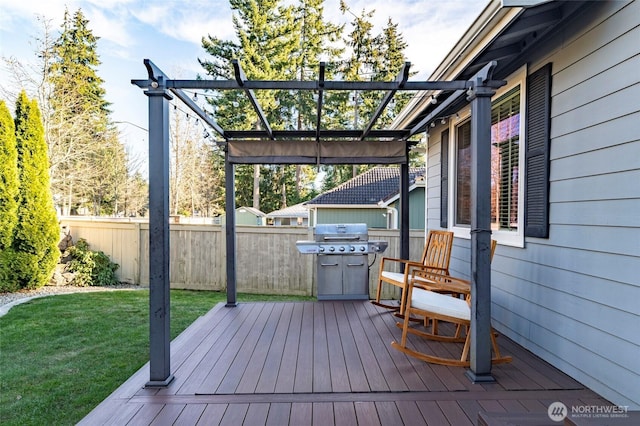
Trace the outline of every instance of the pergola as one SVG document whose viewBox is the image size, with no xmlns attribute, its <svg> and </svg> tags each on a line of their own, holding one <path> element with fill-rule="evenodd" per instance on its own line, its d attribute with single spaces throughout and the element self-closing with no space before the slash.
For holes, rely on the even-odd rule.
<svg viewBox="0 0 640 426">
<path fill-rule="evenodd" d="M 172 80 L 149 60 L 144 59 L 149 78 L 131 81 L 143 90 L 149 101 L 149 220 L 150 354 L 150 376 L 147 387 L 167 387 L 173 379 L 170 362 L 169 187 L 169 100 L 177 97 L 224 140 L 226 188 L 227 307 L 236 307 L 235 185 L 234 164 L 400 164 L 400 256 L 409 258 L 409 212 L 408 203 L 409 173 L 408 156 L 411 137 L 422 132 L 436 119 L 445 115 L 448 109 L 463 102 L 471 103 L 472 197 L 471 226 L 471 338 L 469 378 L 475 382 L 492 382 L 490 334 L 491 330 L 490 217 L 490 179 L 491 97 L 505 82 L 491 79 L 496 62 L 490 62 L 468 80 L 454 81 L 408 81 L 410 63 L 406 63 L 394 81 L 325 81 L 325 63 L 319 63 L 319 78 L 315 81 L 256 81 L 247 79 L 238 61 L 232 61 L 235 80 Z M 273 130 L 254 93 L 261 90 L 314 91 L 317 95 L 316 124 L 313 130 Z M 237 130 L 223 129 L 182 90 L 241 90 L 247 96 L 261 123 L 259 130 Z M 383 91 L 384 95 L 369 121 L 362 129 L 324 129 L 322 125 L 324 94 L 329 91 Z M 376 122 L 398 91 L 428 91 L 446 92 L 446 98 L 411 128 L 375 129 Z"/>
</svg>

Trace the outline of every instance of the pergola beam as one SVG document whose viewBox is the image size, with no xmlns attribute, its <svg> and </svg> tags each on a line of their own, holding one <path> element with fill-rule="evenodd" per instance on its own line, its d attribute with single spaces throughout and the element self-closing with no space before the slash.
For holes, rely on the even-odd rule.
<svg viewBox="0 0 640 426">
<path fill-rule="evenodd" d="M 149 59 L 145 59 L 144 64 L 147 69 L 149 80 L 132 80 L 132 84 L 133 84 L 141 88 L 147 88 L 154 85 L 150 81 L 157 84 L 161 81 L 164 87 L 170 90 L 170 92 L 174 94 L 215 131 L 223 137 L 225 137 L 225 131 L 208 115 L 185 93 L 178 87 L 173 87 L 169 88 L 166 83 L 171 80 Z"/>
<path fill-rule="evenodd" d="M 374 112 L 369 122 L 365 128 L 359 140 L 364 140 L 368 135 L 375 123 L 378 119 L 397 91 L 398 89 L 402 89 L 407 81 L 409 76 L 409 72 L 411 64 L 410 62 L 406 62 L 396 78 L 397 88 L 387 91 L 385 95 L 375 111 Z"/>
<path fill-rule="evenodd" d="M 344 129 L 324 130 L 315 128 L 314 130 L 274 130 L 272 133 L 275 139 L 285 139 L 289 140 L 296 139 L 305 139 L 316 140 L 316 137 L 332 139 L 347 139 L 358 140 L 362 133 L 361 130 Z M 225 137 L 227 140 L 236 139 L 263 139 L 266 134 L 264 130 L 255 130 L 225 130 Z M 405 130 L 392 130 L 385 129 L 381 130 L 371 130 L 369 136 L 373 139 L 380 139 L 397 140 L 405 138 L 409 133 Z"/>
<path fill-rule="evenodd" d="M 237 80 L 194 80 L 172 79 L 166 81 L 166 88 L 181 88 L 209 90 L 287 90 L 316 91 L 322 89 L 326 91 L 384 91 L 397 90 L 399 84 L 395 81 L 343 81 L 325 80 L 321 87 L 319 81 L 245 80 L 241 86 Z M 446 91 L 465 90 L 471 87 L 470 81 L 407 81 L 402 88 L 403 91 L 444 90 Z M 142 88 L 149 86 L 149 81 L 144 79 L 133 79 L 132 84 Z"/>
<path fill-rule="evenodd" d="M 225 137 L 225 131 L 209 116 L 186 94 L 181 90 L 173 88 L 169 90 L 174 94 L 194 112 L 207 124 L 215 130 L 220 136 Z"/>
<path fill-rule="evenodd" d="M 235 58 L 232 62 L 234 70 L 235 79 L 238 84 L 245 92 L 249 99 L 261 122 L 270 139 L 274 139 L 272 130 L 264 113 L 252 89 L 246 86 L 247 79 L 245 74 L 240 65 L 239 61 Z"/>
</svg>

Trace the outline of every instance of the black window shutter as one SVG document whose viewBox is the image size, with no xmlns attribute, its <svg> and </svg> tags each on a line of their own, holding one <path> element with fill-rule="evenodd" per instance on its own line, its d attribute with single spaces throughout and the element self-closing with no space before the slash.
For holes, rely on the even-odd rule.
<svg viewBox="0 0 640 426">
<path fill-rule="evenodd" d="M 525 236 L 532 237 L 549 238 L 549 167 L 551 104 L 551 62 L 540 69 L 528 76 L 527 82 L 526 139 L 526 152 L 525 205 Z"/>
<path fill-rule="evenodd" d="M 441 133 L 441 171 L 440 194 L 440 227 L 444 229 L 448 229 L 448 171 L 449 159 L 448 161 L 449 153 L 449 130 L 447 129 Z"/>
</svg>

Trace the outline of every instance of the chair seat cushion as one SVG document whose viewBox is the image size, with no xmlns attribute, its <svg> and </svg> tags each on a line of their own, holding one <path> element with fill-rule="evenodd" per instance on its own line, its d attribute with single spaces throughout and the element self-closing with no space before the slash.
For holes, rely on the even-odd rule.
<svg viewBox="0 0 640 426">
<path fill-rule="evenodd" d="M 466 301 L 458 298 L 418 288 L 414 288 L 412 292 L 411 306 L 422 310 L 458 319 L 470 321 L 470 308 Z"/>
<path fill-rule="evenodd" d="M 404 283 L 404 273 L 385 271 L 383 271 L 381 275 L 382 275 L 382 278 L 386 281 L 394 281 L 400 283 Z"/>
</svg>

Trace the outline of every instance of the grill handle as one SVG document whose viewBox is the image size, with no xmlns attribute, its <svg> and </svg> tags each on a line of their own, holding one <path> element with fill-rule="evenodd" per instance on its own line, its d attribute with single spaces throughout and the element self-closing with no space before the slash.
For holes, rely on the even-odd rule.
<svg viewBox="0 0 640 426">
<path fill-rule="evenodd" d="M 350 236 L 342 237 L 337 236 L 333 237 L 323 237 L 323 240 L 326 241 L 358 241 L 360 240 L 359 237 L 355 236 Z"/>
</svg>

